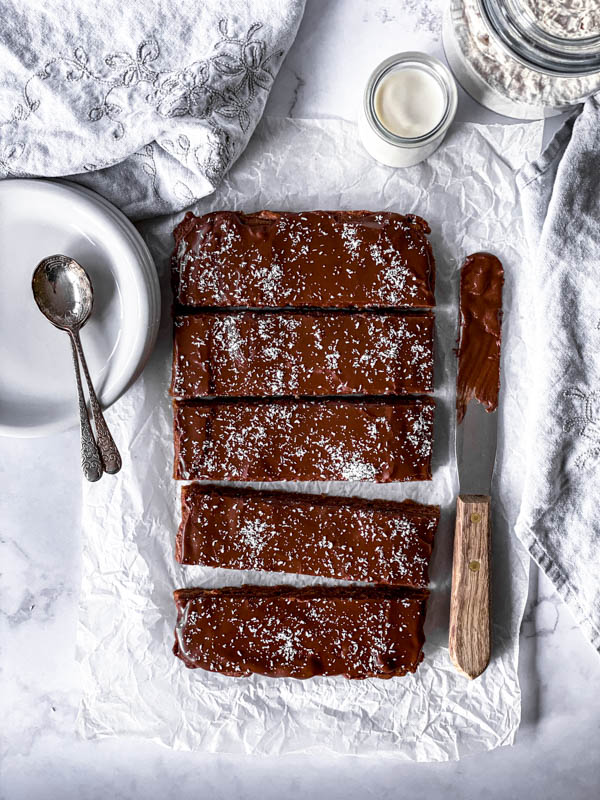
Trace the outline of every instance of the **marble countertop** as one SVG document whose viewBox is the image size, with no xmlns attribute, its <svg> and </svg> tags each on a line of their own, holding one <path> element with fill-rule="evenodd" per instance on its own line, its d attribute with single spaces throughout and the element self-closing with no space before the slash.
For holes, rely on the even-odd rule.
<svg viewBox="0 0 600 800">
<path fill-rule="evenodd" d="M 179 798 L 316 798 L 437 798 L 512 798 L 585 800 L 598 797 L 600 778 L 600 749 L 596 746 L 600 725 L 600 661 L 543 575 L 533 565 L 528 603 L 520 637 L 520 671 L 524 717 L 515 745 L 450 764 L 395 763 L 374 758 L 289 757 L 266 759 L 172 752 L 152 743 L 135 740 L 80 741 L 72 733 L 78 702 L 75 635 L 80 572 L 80 483 L 77 430 L 42 440 L 0 440 L 0 561 L 2 573 L 0 603 L 0 710 L 2 716 L 0 754 L 0 799 L 5 800 L 84 800 L 109 797 L 119 800 L 159 798 L 176 790 Z M 306 14 L 296 41 L 278 77 L 266 113 L 302 117 L 337 116 L 353 120 L 366 73 L 384 56 L 404 49 L 422 49 L 443 57 L 440 33 L 440 0 L 308 0 Z M 482 109 L 461 91 L 459 119 L 510 122 Z"/>
</svg>

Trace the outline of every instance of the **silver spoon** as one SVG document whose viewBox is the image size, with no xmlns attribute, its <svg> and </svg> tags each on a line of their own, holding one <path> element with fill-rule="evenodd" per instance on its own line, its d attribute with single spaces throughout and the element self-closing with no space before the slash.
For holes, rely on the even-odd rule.
<svg viewBox="0 0 600 800">
<path fill-rule="evenodd" d="M 83 268 L 73 259 L 63 255 L 54 255 L 42 260 L 35 270 L 32 281 L 33 294 L 39 308 L 52 324 L 70 335 L 78 392 L 81 432 L 82 467 L 86 478 L 91 481 L 100 479 L 103 469 L 112 475 L 121 469 L 121 457 L 107 426 L 90 377 L 78 332 L 89 318 L 93 303 L 93 292 L 89 277 Z M 78 357 L 81 361 L 89 392 L 90 403 L 97 434 L 97 445 L 92 433 L 82 388 Z"/>
</svg>

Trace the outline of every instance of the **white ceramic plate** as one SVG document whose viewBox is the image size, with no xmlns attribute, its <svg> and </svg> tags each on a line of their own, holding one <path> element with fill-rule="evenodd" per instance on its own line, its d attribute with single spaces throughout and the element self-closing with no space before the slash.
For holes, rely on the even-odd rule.
<svg viewBox="0 0 600 800">
<path fill-rule="evenodd" d="M 108 407 L 133 383 L 150 355 L 156 338 L 160 316 L 160 292 L 157 273 L 148 249 L 137 231 L 122 213 L 93 192 L 70 183 L 28 179 L 0 181 L 0 435 L 19 436 L 39 436 L 78 425 L 75 379 L 68 336 L 51 325 L 37 308 L 31 290 L 32 273 L 41 259 L 51 254 L 60 253 L 73 257 L 85 268 L 91 279 L 94 292 L 94 305 L 90 319 L 81 331 L 82 342 L 96 390 L 103 406 Z"/>
</svg>

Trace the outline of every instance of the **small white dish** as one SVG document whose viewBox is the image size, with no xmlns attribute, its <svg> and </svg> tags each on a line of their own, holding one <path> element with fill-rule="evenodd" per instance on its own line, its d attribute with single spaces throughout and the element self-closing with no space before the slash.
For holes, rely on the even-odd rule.
<svg viewBox="0 0 600 800">
<path fill-rule="evenodd" d="M 13 179 L 0 182 L 0 375 L 0 435 L 26 437 L 39 436 L 67 429 L 78 424 L 76 389 L 68 337 L 49 323 L 39 311 L 33 298 L 31 282 L 35 266 L 46 256 L 59 253 L 72 257 L 85 268 L 91 279 L 94 292 L 94 304 L 91 318 L 81 331 L 81 338 L 93 381 L 102 406 L 106 408 L 113 404 L 138 377 L 154 346 L 160 319 L 160 288 L 153 260 L 142 238 L 128 219 L 112 205 L 88 189 L 70 183 L 33 179 Z"/>
</svg>

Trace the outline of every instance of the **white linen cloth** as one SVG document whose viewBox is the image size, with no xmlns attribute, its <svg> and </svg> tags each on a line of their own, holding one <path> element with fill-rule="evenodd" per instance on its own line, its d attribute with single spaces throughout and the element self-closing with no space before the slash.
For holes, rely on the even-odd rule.
<svg viewBox="0 0 600 800">
<path fill-rule="evenodd" d="M 530 412 L 527 426 L 531 439 L 525 466 L 525 486 L 516 532 L 536 561 L 546 573 L 596 650 L 600 648 L 600 191 L 600 98 L 590 97 L 581 111 L 570 118 L 538 159 L 525 167 L 518 176 L 525 228 L 532 257 L 523 265 L 522 278 L 529 284 L 531 321 L 524 331 L 525 349 L 531 353 Z"/>
<path fill-rule="evenodd" d="M 195 0 L 146 0 L 139 2 L 96 0 L 79 4 L 66 0 L 2 0 L 0 7 L 0 176 L 77 177 L 78 182 L 99 192 L 134 219 L 172 212 L 210 193 L 242 151 L 261 116 L 272 82 L 295 36 L 304 10 L 304 0 L 237 0 L 202 2 Z"/>
</svg>

